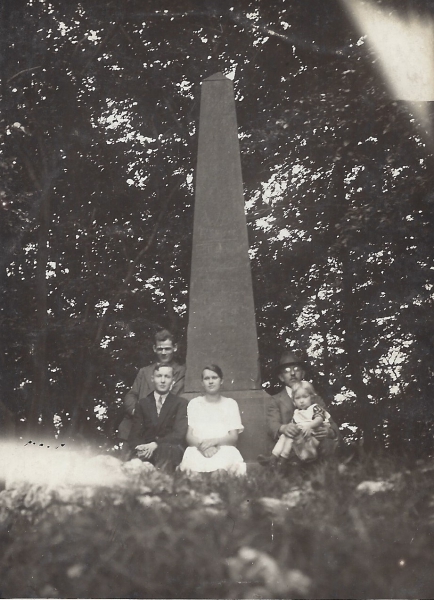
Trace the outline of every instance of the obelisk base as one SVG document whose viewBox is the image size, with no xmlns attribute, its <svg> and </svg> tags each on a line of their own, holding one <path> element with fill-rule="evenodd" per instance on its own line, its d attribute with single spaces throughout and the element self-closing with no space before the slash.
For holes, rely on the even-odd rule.
<svg viewBox="0 0 434 600">
<path fill-rule="evenodd" d="M 237 446 L 246 462 L 256 461 L 258 455 L 266 453 L 270 451 L 270 445 L 267 439 L 266 422 L 266 407 L 270 397 L 263 389 L 258 390 L 232 391 L 225 392 L 223 389 L 222 394 L 232 398 L 236 400 L 240 410 L 242 422 L 244 426 L 244 432 L 240 434 Z M 183 393 L 182 396 L 189 400 L 201 394 L 198 393 Z"/>
</svg>

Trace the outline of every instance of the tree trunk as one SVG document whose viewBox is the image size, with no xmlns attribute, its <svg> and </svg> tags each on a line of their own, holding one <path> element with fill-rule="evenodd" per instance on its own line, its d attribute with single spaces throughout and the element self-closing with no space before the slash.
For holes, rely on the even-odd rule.
<svg viewBox="0 0 434 600">
<path fill-rule="evenodd" d="M 174 308 L 173 300 L 170 285 L 171 278 L 170 277 L 170 271 L 169 264 L 167 259 L 163 259 L 163 289 L 166 302 L 167 311 L 170 331 L 176 334 L 178 330 L 178 326 L 179 318 Z"/>
<path fill-rule="evenodd" d="M 363 379 L 363 371 L 362 356 L 360 352 L 361 344 L 361 336 L 359 318 L 358 313 L 359 309 L 355 290 L 354 277 L 349 251 L 345 249 L 342 254 L 342 263 L 343 275 L 342 279 L 343 299 L 342 316 L 343 314 L 344 346 L 347 356 L 347 360 L 350 378 L 350 385 L 352 390 L 356 396 L 356 401 L 358 409 L 358 421 L 363 433 L 364 447 L 367 451 L 371 450 L 374 444 L 375 407 L 369 403 L 368 395 L 366 385 Z"/>
<path fill-rule="evenodd" d="M 33 347 L 34 375 L 32 400 L 27 425 L 28 431 L 36 429 L 40 424 L 49 431 L 53 431 L 52 416 L 49 406 L 49 387 L 47 347 L 48 311 L 48 290 L 46 274 L 49 253 L 48 242 L 50 219 L 50 207 L 51 185 L 47 184 L 41 192 L 38 235 L 38 243 L 35 282 L 36 328 L 34 333 L 35 341 Z"/>
</svg>

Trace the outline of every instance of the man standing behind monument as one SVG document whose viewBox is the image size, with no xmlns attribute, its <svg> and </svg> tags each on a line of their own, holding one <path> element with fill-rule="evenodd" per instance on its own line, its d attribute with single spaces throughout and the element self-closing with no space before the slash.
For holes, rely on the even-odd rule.
<svg viewBox="0 0 434 600">
<path fill-rule="evenodd" d="M 132 387 L 126 395 L 124 401 L 125 416 L 118 428 L 118 438 L 122 441 L 127 441 L 129 437 L 131 430 L 135 408 L 139 400 L 146 397 L 155 390 L 155 386 L 153 377 L 154 373 L 154 368 L 156 364 L 171 366 L 173 369 L 173 380 L 171 391 L 174 395 L 179 395 L 184 391 L 185 369 L 185 365 L 181 365 L 174 360 L 174 356 L 177 351 L 177 345 L 174 337 L 172 333 L 166 329 L 157 332 L 155 336 L 155 343 L 153 350 L 157 358 L 156 362 L 140 369 L 137 375 Z"/>
</svg>

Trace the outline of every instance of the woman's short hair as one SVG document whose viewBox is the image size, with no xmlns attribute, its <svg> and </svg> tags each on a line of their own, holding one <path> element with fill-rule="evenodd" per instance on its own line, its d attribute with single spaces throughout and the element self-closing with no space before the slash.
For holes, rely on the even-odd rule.
<svg viewBox="0 0 434 600">
<path fill-rule="evenodd" d="M 214 364 L 210 364 L 210 365 L 205 366 L 202 371 L 202 377 L 203 379 L 203 374 L 205 370 L 209 370 L 215 373 L 219 376 L 220 379 L 223 379 L 223 374 L 222 370 L 218 365 Z"/>
</svg>

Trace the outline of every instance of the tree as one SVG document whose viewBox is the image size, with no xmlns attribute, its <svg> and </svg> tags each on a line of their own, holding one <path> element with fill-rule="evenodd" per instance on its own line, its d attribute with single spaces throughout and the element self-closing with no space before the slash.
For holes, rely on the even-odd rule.
<svg viewBox="0 0 434 600">
<path fill-rule="evenodd" d="M 2 337 L 6 350 L 3 360 L 2 401 L 28 426 L 60 427 L 74 437 L 109 428 L 116 406 L 138 367 L 152 359 L 151 335 L 159 326 L 169 326 L 183 337 L 186 330 L 199 90 L 200 81 L 218 70 L 234 76 L 260 344 L 264 381 L 273 389 L 273 367 L 284 345 L 304 346 L 317 372 L 317 383 L 341 422 L 357 427 L 368 444 L 376 439 L 389 446 L 400 445 L 396 415 L 406 415 L 410 396 L 416 405 L 414 421 L 432 421 L 428 408 L 431 391 L 429 358 L 432 346 L 432 209 L 430 157 L 405 108 L 391 101 L 363 41 L 354 30 L 338 2 L 278 2 L 266 5 L 258 0 L 160 3 L 151 0 L 71 3 L 26 1 L 5 3 L 2 9 L 3 57 L 1 82 L 3 95 L 2 148 L 3 190 Z"/>
</svg>

